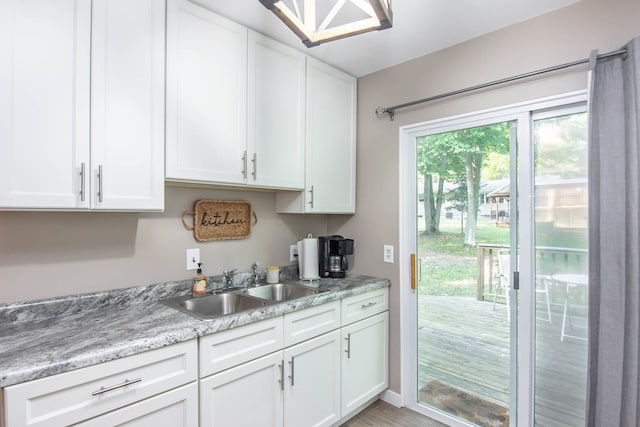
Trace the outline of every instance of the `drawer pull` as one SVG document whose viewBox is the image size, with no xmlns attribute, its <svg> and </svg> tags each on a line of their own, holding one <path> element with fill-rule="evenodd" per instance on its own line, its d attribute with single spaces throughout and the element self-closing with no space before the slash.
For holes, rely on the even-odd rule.
<svg viewBox="0 0 640 427">
<path fill-rule="evenodd" d="M 142 381 L 141 378 L 138 378 L 133 380 L 129 380 L 125 379 L 123 383 L 115 385 L 108 387 L 101 387 L 99 390 L 92 392 L 92 396 L 96 396 L 121 388 L 125 387 L 129 385 L 137 383 Z"/>
<path fill-rule="evenodd" d="M 363 309 L 369 308 L 377 304 L 376 302 L 370 302 L 367 304 L 362 304 L 361 307 Z"/>
<path fill-rule="evenodd" d="M 284 360 L 282 364 L 278 364 L 279 370 L 280 368 L 280 378 L 278 381 L 280 384 L 280 390 L 283 391 L 284 391 Z"/>
</svg>

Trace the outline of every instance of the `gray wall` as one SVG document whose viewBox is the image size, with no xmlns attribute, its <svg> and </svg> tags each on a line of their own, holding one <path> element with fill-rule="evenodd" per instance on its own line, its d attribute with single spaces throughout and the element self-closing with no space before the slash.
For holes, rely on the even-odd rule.
<svg viewBox="0 0 640 427">
<path fill-rule="evenodd" d="M 394 105 L 588 57 L 592 48 L 604 52 L 615 50 L 640 33 L 640 3 L 636 0 L 582 0 L 574 5 L 382 71 L 359 78 L 358 99 L 357 214 L 351 218 L 328 218 L 329 229 L 354 238 L 356 242 L 356 272 L 391 278 L 390 353 L 390 389 L 400 393 L 400 313 L 399 288 L 410 284 L 399 282 L 399 260 L 408 263 L 408 254 L 398 254 L 399 232 L 399 177 L 399 127 L 407 125 L 587 88 L 585 67 L 531 82 L 521 83 L 472 95 L 468 95 L 398 111 L 394 123 L 385 116 L 379 118 L 373 113 L 377 107 Z M 396 246 L 396 264 L 385 264 L 382 260 L 384 243 Z"/>
<path fill-rule="evenodd" d="M 195 273 L 186 271 L 186 249 L 199 247 L 205 273 L 209 275 L 219 275 L 225 269 L 237 268 L 241 271 L 248 271 L 253 262 L 259 261 L 262 267 L 289 264 L 289 245 L 310 233 L 315 235 L 326 234 L 326 215 L 307 216 L 275 213 L 275 195 L 267 192 L 235 191 L 166 187 L 166 211 L 161 213 L 39 212 L 0 212 L 0 302 L 11 302 L 134 286 L 177 280 L 189 279 Z M 194 201 L 200 199 L 244 200 L 250 202 L 259 220 L 248 239 L 205 242 L 195 242 L 192 232 L 183 227 L 181 217 L 183 212 L 192 210 Z"/>
</svg>

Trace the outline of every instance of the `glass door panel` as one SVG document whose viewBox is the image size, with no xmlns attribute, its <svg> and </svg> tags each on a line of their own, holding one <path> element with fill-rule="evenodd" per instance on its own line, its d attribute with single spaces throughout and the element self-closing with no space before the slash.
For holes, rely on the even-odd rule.
<svg viewBox="0 0 640 427">
<path fill-rule="evenodd" d="M 585 111 L 562 115 L 534 117 L 533 125 L 535 158 L 534 162 L 535 236 L 536 329 L 535 344 L 535 425 L 553 427 L 584 426 L 587 361 L 586 321 L 588 312 L 587 299 L 587 231 L 587 116 Z"/>
<path fill-rule="evenodd" d="M 417 392 L 418 402 L 436 411 L 476 425 L 509 425 L 511 353 L 515 340 L 510 335 L 510 321 L 516 321 L 510 313 L 510 224 L 513 217 L 510 205 L 510 147 L 515 144 L 511 121 L 417 137 L 417 180 L 418 184 L 417 229 L 418 282 L 417 291 Z"/>
</svg>

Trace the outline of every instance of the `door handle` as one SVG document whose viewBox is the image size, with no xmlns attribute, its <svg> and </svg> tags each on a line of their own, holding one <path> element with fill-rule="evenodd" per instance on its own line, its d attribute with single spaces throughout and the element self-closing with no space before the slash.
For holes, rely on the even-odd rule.
<svg viewBox="0 0 640 427">
<path fill-rule="evenodd" d="M 85 200 L 85 162 L 81 162 L 80 177 L 80 197 L 82 202 L 86 201 Z"/>
<path fill-rule="evenodd" d="M 278 366 L 280 370 L 280 379 L 277 381 L 280 383 L 280 387 L 281 391 L 284 391 L 284 361 L 280 364 L 278 364 Z"/>
<path fill-rule="evenodd" d="M 247 177 L 247 153 L 246 149 L 243 153 L 242 158 L 241 157 L 243 167 L 242 174 L 244 179 L 248 178 Z"/>
<path fill-rule="evenodd" d="M 101 204 L 103 201 L 103 179 L 104 181 L 103 172 L 103 166 L 99 164 L 97 177 L 98 179 L 98 200 Z"/>
<path fill-rule="evenodd" d="M 253 163 L 253 170 L 252 174 L 254 181 L 257 180 L 257 153 L 254 152 L 252 161 Z"/>
<path fill-rule="evenodd" d="M 315 186 L 311 185 L 311 189 L 309 190 L 310 196 L 310 201 L 308 202 L 311 208 L 315 207 L 314 206 L 314 187 Z"/>
<path fill-rule="evenodd" d="M 293 388 L 294 384 L 294 357 L 292 356 L 290 361 L 288 362 L 290 366 L 291 370 L 291 375 L 288 376 L 289 380 L 290 378 L 290 383 Z"/>
<path fill-rule="evenodd" d="M 410 255 L 411 275 L 411 289 L 414 290 L 416 289 L 416 254 L 412 254 Z"/>
<path fill-rule="evenodd" d="M 351 341 L 350 338 L 351 334 L 349 333 L 346 338 L 344 338 L 347 342 L 347 348 L 345 351 L 346 354 L 347 352 L 347 359 L 350 359 L 350 350 L 351 346 L 350 345 Z"/>
</svg>

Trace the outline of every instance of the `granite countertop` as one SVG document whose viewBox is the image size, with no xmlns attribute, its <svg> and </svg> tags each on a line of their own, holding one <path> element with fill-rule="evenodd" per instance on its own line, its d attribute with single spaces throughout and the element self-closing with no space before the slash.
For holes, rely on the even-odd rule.
<svg viewBox="0 0 640 427">
<path fill-rule="evenodd" d="M 313 284 L 326 292 L 291 301 L 266 306 L 262 308 L 206 321 L 199 320 L 165 305 L 159 301 L 172 296 L 188 294 L 191 281 L 175 282 L 21 303 L 0 305 L 0 387 L 7 386 L 112 360 L 184 341 L 350 296 L 389 286 L 390 280 L 360 275 L 349 275 L 343 279 L 321 279 Z M 221 278 L 207 278 L 208 289 L 214 289 Z M 299 280 L 283 278 L 281 282 L 308 284 Z"/>
</svg>

